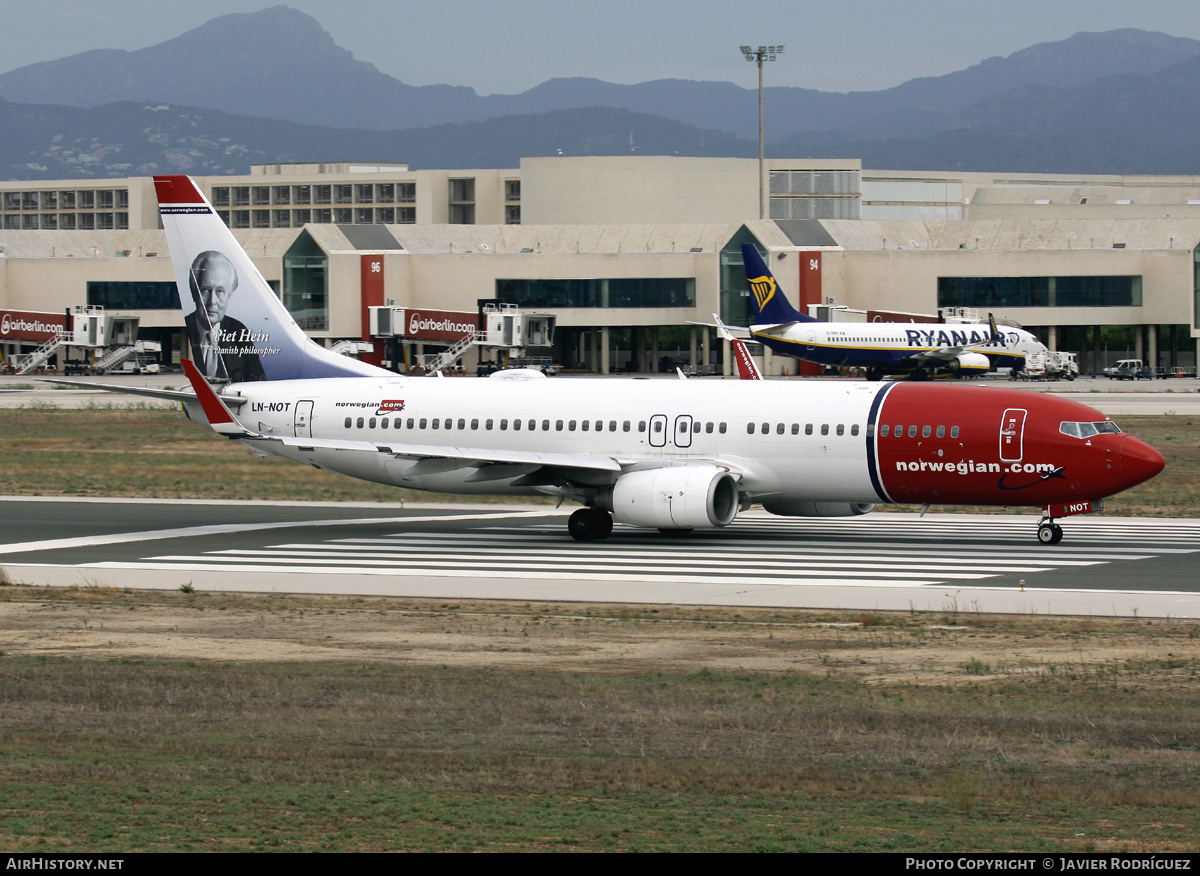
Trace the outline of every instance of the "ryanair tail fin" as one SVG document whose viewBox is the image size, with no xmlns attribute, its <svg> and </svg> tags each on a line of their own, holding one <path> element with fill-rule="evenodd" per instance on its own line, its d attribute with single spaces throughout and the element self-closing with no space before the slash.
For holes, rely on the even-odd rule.
<svg viewBox="0 0 1200 876">
<path fill-rule="evenodd" d="M 742 251 L 746 276 L 750 291 L 753 310 L 751 324 L 756 325 L 779 325 L 796 322 L 818 322 L 814 318 L 800 312 L 789 303 L 755 246 L 749 243 L 742 243 Z"/>
<path fill-rule="evenodd" d="M 209 381 L 230 382 L 391 375 L 382 369 L 326 350 L 306 336 L 191 178 L 184 176 L 155 176 L 154 181 L 193 357 L 200 373 Z"/>
</svg>

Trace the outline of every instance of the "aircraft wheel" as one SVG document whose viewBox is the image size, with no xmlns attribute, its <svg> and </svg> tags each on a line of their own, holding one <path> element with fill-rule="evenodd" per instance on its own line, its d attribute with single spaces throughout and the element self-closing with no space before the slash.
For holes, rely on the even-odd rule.
<svg viewBox="0 0 1200 876">
<path fill-rule="evenodd" d="M 605 539 L 612 532 L 613 522 L 611 516 L 606 512 L 591 508 L 581 508 L 574 512 L 568 520 L 568 531 L 574 539 L 581 542 Z"/>
<path fill-rule="evenodd" d="M 1038 541 L 1042 544 L 1050 545 L 1059 543 L 1063 536 L 1062 528 L 1056 524 L 1047 522 L 1040 525 L 1037 534 Z"/>
<path fill-rule="evenodd" d="M 876 382 L 882 380 L 882 370 L 878 368 L 868 368 L 866 372 L 866 380 Z"/>
</svg>

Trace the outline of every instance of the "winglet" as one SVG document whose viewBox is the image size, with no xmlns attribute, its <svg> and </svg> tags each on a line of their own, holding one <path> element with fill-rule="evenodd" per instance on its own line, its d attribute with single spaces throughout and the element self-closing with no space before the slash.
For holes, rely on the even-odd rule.
<svg viewBox="0 0 1200 876">
<path fill-rule="evenodd" d="M 993 344 L 1001 341 L 1001 335 L 998 329 L 995 319 L 994 314 L 989 313 L 988 318 L 988 322 L 990 329 L 991 335 L 990 339 Z"/>
<path fill-rule="evenodd" d="M 733 351 L 733 357 L 737 367 L 740 380 L 763 380 L 763 375 L 749 353 L 744 341 L 740 339 L 733 337 L 717 314 L 713 314 L 717 327 L 722 338 L 730 343 Z"/>
<path fill-rule="evenodd" d="M 191 360 L 181 359 L 181 365 L 190 382 L 210 426 L 218 433 L 232 437 L 249 435 L 215 392 Z"/>
</svg>

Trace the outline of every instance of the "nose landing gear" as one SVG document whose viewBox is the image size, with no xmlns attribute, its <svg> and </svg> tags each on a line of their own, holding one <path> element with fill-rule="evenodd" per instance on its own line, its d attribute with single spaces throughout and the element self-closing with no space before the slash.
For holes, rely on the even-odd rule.
<svg viewBox="0 0 1200 876">
<path fill-rule="evenodd" d="M 1064 534 L 1061 526 L 1049 519 L 1043 519 L 1038 528 L 1037 535 L 1039 543 L 1049 545 L 1058 544 L 1062 539 Z"/>
</svg>

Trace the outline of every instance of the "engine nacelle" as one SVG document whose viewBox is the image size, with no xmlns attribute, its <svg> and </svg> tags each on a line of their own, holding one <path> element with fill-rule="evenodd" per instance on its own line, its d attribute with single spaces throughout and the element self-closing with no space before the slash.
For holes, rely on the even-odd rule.
<svg viewBox="0 0 1200 876">
<path fill-rule="evenodd" d="M 863 503 L 813 502 L 809 501 L 783 501 L 764 503 L 763 507 L 768 512 L 779 516 L 798 517 L 834 517 L 857 516 L 869 513 L 875 508 L 875 504 Z"/>
<path fill-rule="evenodd" d="M 974 352 L 961 352 L 947 364 L 953 373 L 984 373 L 990 370 L 991 364 L 989 359 L 985 354 Z"/>
<path fill-rule="evenodd" d="M 600 491 L 596 497 L 596 506 L 612 513 L 615 522 L 664 529 L 689 529 L 723 527 L 732 522 L 739 508 L 739 495 L 736 478 L 728 471 L 712 466 L 687 465 L 632 472 L 620 476 L 613 486 Z"/>
</svg>

